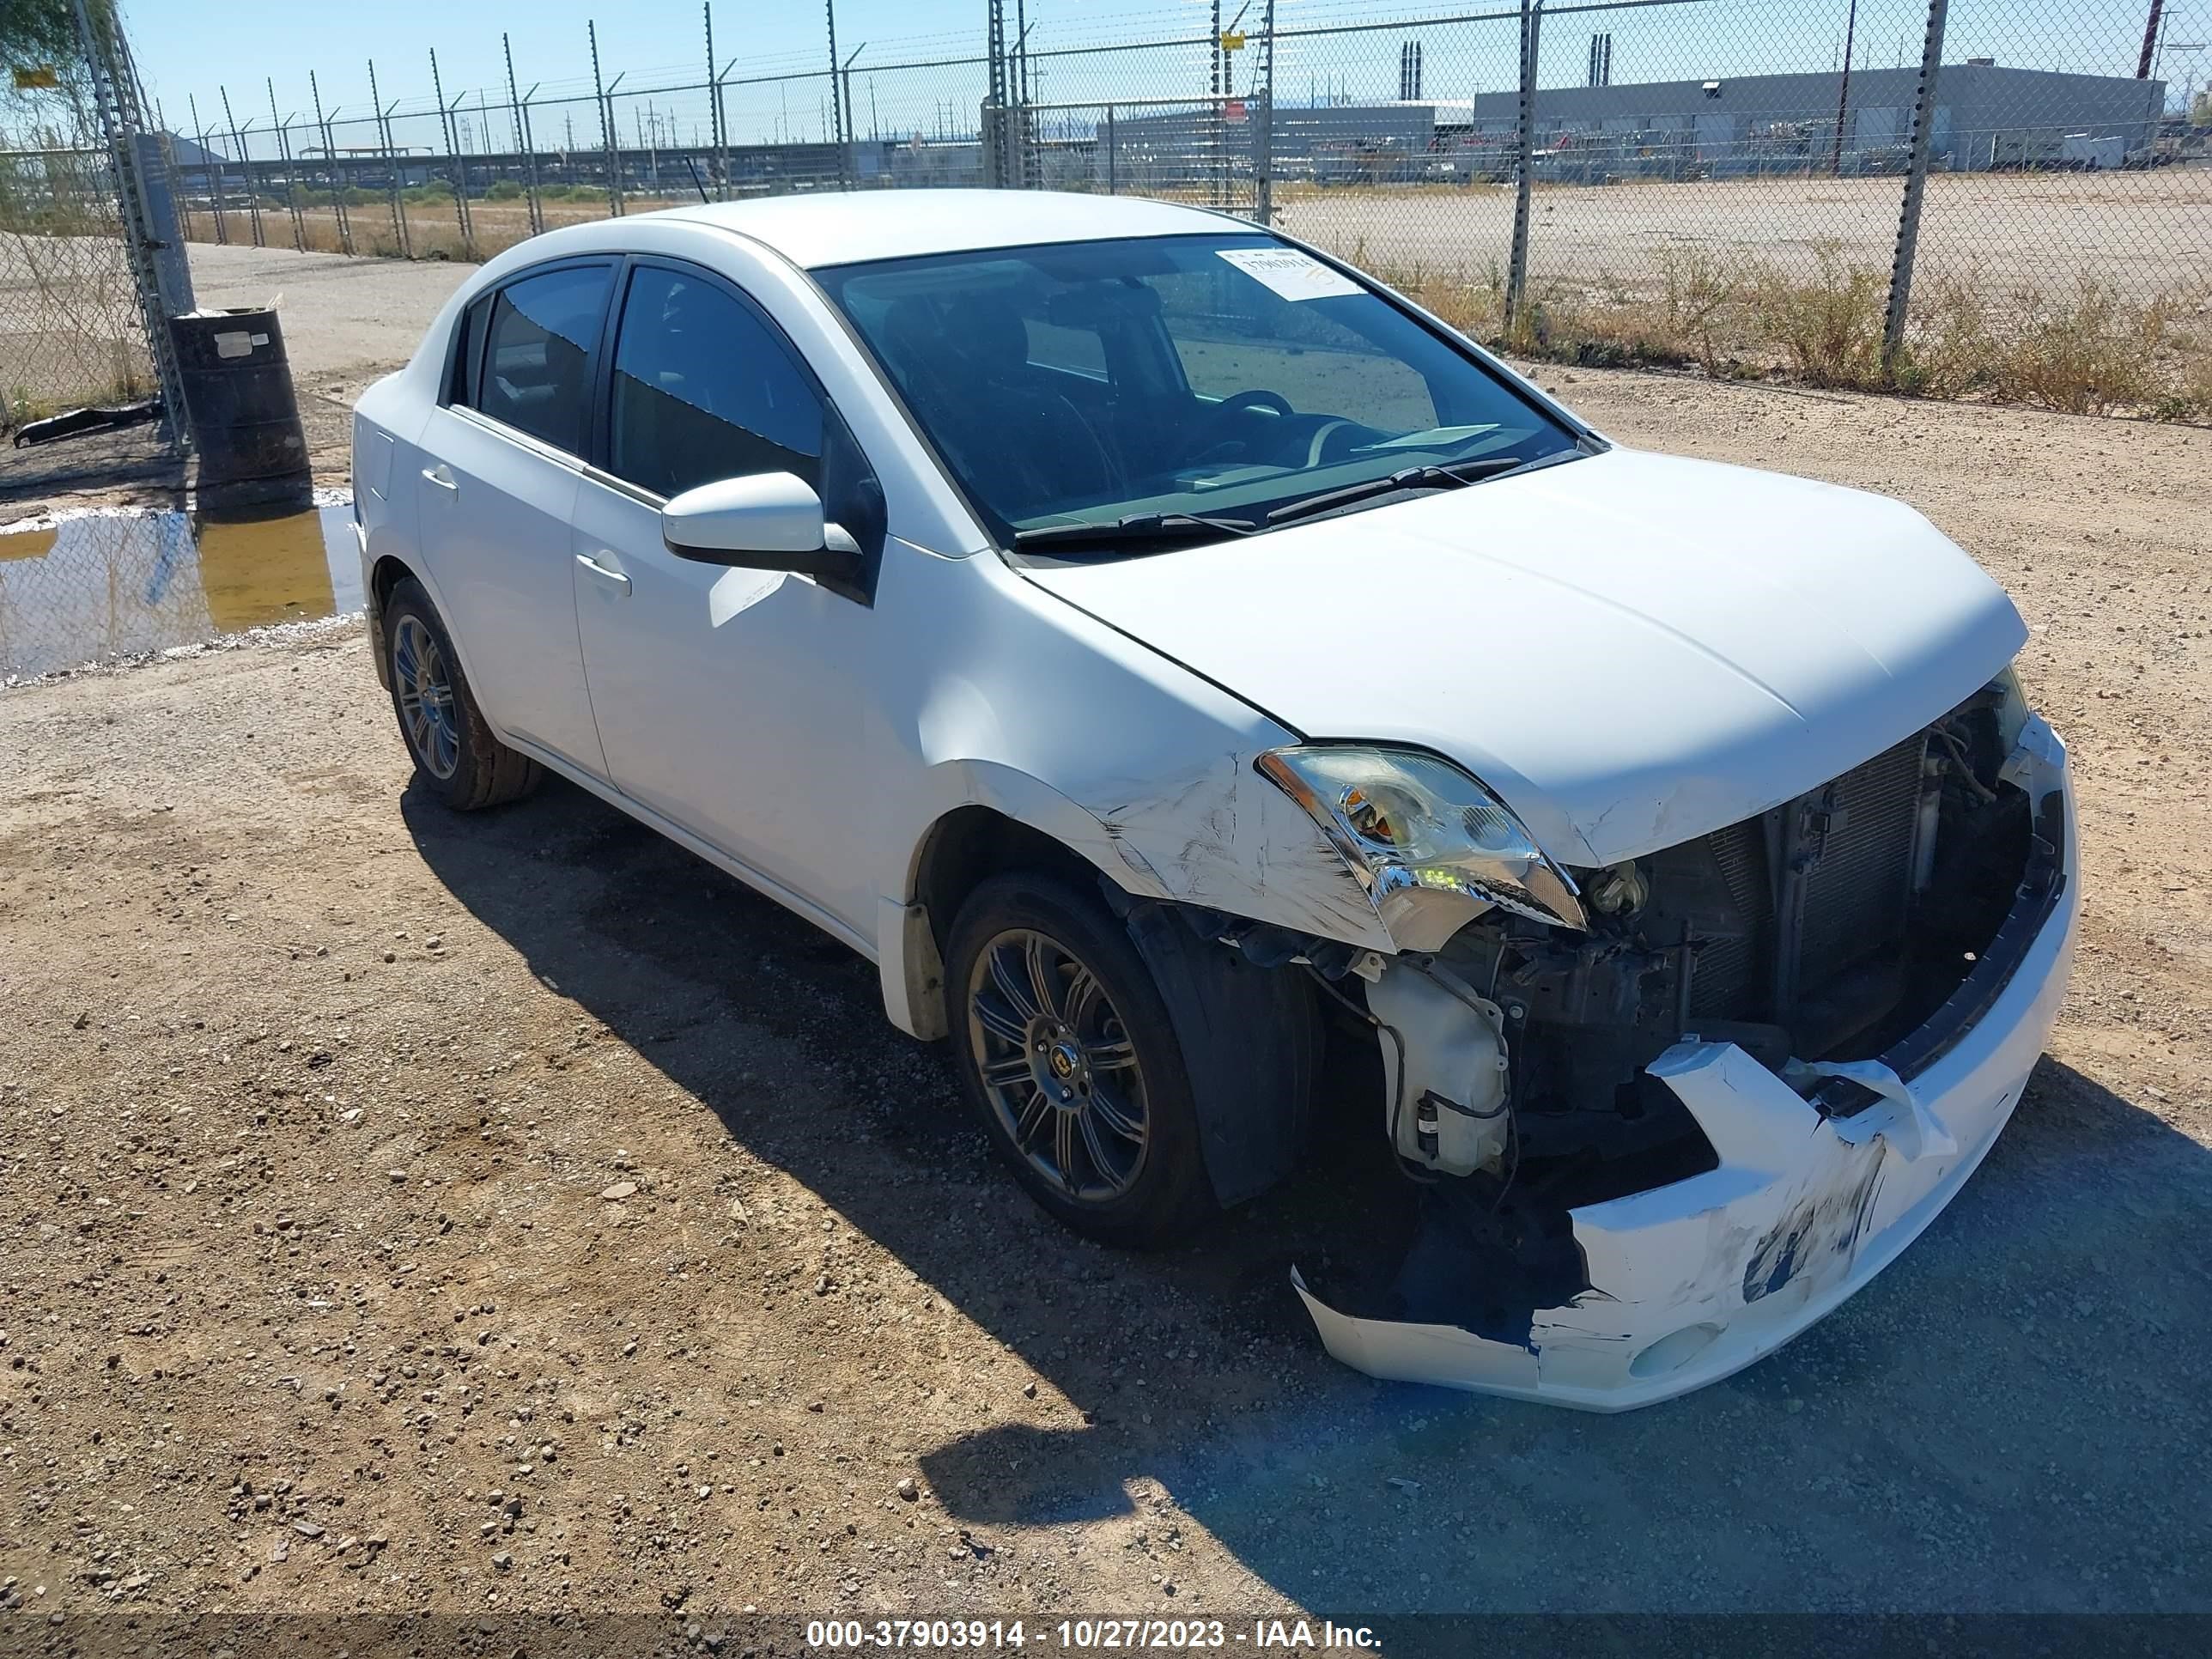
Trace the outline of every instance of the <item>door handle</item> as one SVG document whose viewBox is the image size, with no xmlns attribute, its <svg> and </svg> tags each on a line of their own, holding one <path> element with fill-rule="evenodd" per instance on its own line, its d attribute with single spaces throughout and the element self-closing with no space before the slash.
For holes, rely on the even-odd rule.
<svg viewBox="0 0 2212 1659">
<path fill-rule="evenodd" d="M 631 580 L 625 574 L 601 564 L 590 556 L 578 553 L 575 556 L 578 563 L 588 574 L 608 585 L 625 597 L 631 590 Z"/>
<path fill-rule="evenodd" d="M 424 469 L 421 476 L 428 482 L 448 492 L 458 493 L 458 483 L 447 465 L 441 463 L 433 467 Z"/>
</svg>

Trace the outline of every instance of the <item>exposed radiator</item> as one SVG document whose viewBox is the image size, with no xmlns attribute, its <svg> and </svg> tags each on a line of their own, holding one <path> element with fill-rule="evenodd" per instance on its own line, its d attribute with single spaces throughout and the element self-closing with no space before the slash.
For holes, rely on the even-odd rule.
<svg viewBox="0 0 2212 1659">
<path fill-rule="evenodd" d="M 1754 818 L 1712 834 L 1706 841 L 1740 920 L 1741 935 L 1714 939 L 1699 951 L 1692 984 L 1691 1013 L 1709 1018 L 1753 1018 L 1763 1013 L 1771 977 L 1773 891 L 1763 820 Z"/>
<path fill-rule="evenodd" d="M 1783 888 L 1769 850 L 1777 840 L 1790 844 L 1784 825 L 1794 814 L 1801 826 L 1796 850 L 1814 855 L 1804 875 L 1795 972 L 1781 977 L 1794 984 L 1799 1000 L 1816 994 L 1902 939 L 1907 919 L 1926 737 L 1919 732 L 1781 810 L 1712 833 L 1703 842 L 1704 869 L 1725 886 L 1732 925 L 1699 946 L 1688 1009 L 1692 1016 L 1755 1021 L 1776 1018 L 1777 949 L 1789 930 L 1778 925 L 1776 903 Z"/>
<path fill-rule="evenodd" d="M 1813 992 L 1902 939 L 1905 927 L 1926 738 L 1919 732 L 1836 780 L 1820 796 L 1831 825 L 1820 842 L 1820 855 L 1805 879 L 1799 974 L 1801 990 Z"/>
</svg>

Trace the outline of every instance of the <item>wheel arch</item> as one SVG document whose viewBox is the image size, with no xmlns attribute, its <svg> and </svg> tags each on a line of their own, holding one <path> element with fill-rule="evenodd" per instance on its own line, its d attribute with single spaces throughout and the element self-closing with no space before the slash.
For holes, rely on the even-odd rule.
<svg viewBox="0 0 2212 1659">
<path fill-rule="evenodd" d="M 370 647 L 378 681 L 387 691 L 391 689 L 391 675 L 385 629 L 384 616 L 391 594 L 400 580 L 410 578 L 421 581 L 419 574 L 398 556 L 386 552 L 374 560 L 363 596 Z"/>
<path fill-rule="evenodd" d="M 888 1010 L 902 1029 L 928 1040 L 948 1036 L 945 955 L 954 918 L 967 898 L 989 877 L 1019 868 L 1054 875 L 1080 892 L 1097 892 L 1127 931 L 1167 1006 L 1193 1086 L 1208 1180 L 1220 1202 L 1230 1205 L 1257 1194 L 1290 1170 L 1308 1135 L 1321 1036 L 1310 987 L 1295 969 L 1266 969 L 1185 924 L 1200 913 L 1164 894 L 1144 892 L 1045 829 L 993 805 L 970 800 L 939 815 L 915 846 L 903 903 L 886 901 L 900 932 L 885 944 L 880 964 Z M 1279 1040 L 1254 1043 L 1254 1033 L 1273 1026 Z"/>
<path fill-rule="evenodd" d="M 1023 867 L 1051 873 L 1088 892 L 1104 884 L 1128 890 L 1094 859 L 1071 844 L 1068 837 L 999 805 L 969 797 L 939 813 L 913 843 L 896 897 L 885 896 L 879 929 L 879 968 L 887 1013 L 899 1028 L 927 1041 L 947 1035 L 944 1008 L 944 955 L 953 920 L 967 898 L 989 875 Z M 1080 810 L 1061 799 L 1036 816 L 1054 819 Z M 1091 821 L 1103 842 L 1104 829 Z"/>
<path fill-rule="evenodd" d="M 390 597 L 400 581 L 410 579 L 422 587 L 444 629 L 461 671 L 473 689 L 478 683 L 470 661 L 468 647 L 454 629 L 451 613 L 434 580 L 420 563 L 394 553 L 383 552 L 370 562 L 364 594 L 369 639 L 379 682 L 387 691 L 391 689 L 388 650 L 384 619 Z M 506 730 L 493 710 L 483 708 L 483 717 L 501 740 L 506 741 Z"/>
</svg>

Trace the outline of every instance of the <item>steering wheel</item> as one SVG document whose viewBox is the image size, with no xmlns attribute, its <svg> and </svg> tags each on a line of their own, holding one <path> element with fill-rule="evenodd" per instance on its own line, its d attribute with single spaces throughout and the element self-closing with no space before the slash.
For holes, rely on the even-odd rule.
<svg viewBox="0 0 2212 1659">
<path fill-rule="evenodd" d="M 1250 410 L 1264 409 L 1274 416 L 1288 416 L 1295 413 L 1293 407 L 1282 395 L 1271 390 L 1261 389 L 1245 389 L 1221 399 L 1210 412 L 1209 418 L 1217 421 L 1224 416 Z"/>
<path fill-rule="evenodd" d="M 1201 449 L 1193 464 L 1209 465 L 1228 460 L 1246 453 L 1246 446 L 1232 430 L 1237 416 L 1255 410 L 1265 410 L 1272 419 L 1289 417 L 1296 414 L 1292 407 L 1279 393 L 1266 389 L 1244 389 L 1222 399 L 1202 414 L 1194 432 Z"/>
</svg>

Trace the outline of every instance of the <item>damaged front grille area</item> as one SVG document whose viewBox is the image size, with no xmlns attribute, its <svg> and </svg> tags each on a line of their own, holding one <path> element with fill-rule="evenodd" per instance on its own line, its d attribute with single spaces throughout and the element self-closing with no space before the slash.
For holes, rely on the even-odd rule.
<svg viewBox="0 0 2212 1659">
<path fill-rule="evenodd" d="M 1579 937 L 1502 917 L 1486 917 L 1455 936 L 1436 962 L 1499 1007 L 1512 1034 L 1511 1106 L 1521 1169 L 1563 1180 L 1577 1205 L 1623 1194 L 1710 1166 L 1711 1152 L 1671 1092 L 1644 1068 L 1684 1037 L 1735 1043 L 1777 1073 L 1789 1062 L 1873 1058 L 1926 1022 L 1958 992 L 2004 926 L 2038 842 L 2025 793 L 2001 779 L 2006 684 L 1996 683 L 1936 722 L 1820 787 L 1747 820 L 1583 879 L 1595 908 L 1592 931 Z"/>
<path fill-rule="evenodd" d="M 1448 992 L 1475 1022 L 1493 1024 L 1505 1076 L 1495 1160 L 1467 1170 L 1397 1141 L 1408 1173 L 1423 1184 L 1413 1242 L 1388 1278 L 1370 1270 L 1341 1274 L 1328 1304 L 1358 1317 L 1460 1327 L 1492 1341 L 1532 1349 L 1535 1310 L 1565 1306 L 1590 1282 L 1570 1212 L 1706 1174 L 1721 1162 L 1680 1093 L 1647 1068 L 1678 1043 L 1734 1044 L 1830 1118 L 1849 1117 L 1880 1098 L 1849 1079 L 1813 1079 L 1790 1062 L 1877 1059 L 1902 1078 L 1915 1076 L 1982 1019 L 2044 927 L 2064 889 L 2065 801 L 2056 788 L 2033 803 L 2005 766 L 2019 732 L 2005 729 L 2016 695 L 2008 675 L 1933 724 L 1820 787 L 1752 818 L 1625 865 L 1577 873 L 1593 925 L 1578 934 L 1493 913 L 1467 926 L 1434 957 L 1402 957 L 1383 973 L 1439 987 L 1413 999 L 1382 982 L 1369 986 L 1368 1021 L 1388 1035 L 1400 1010 Z"/>
</svg>

